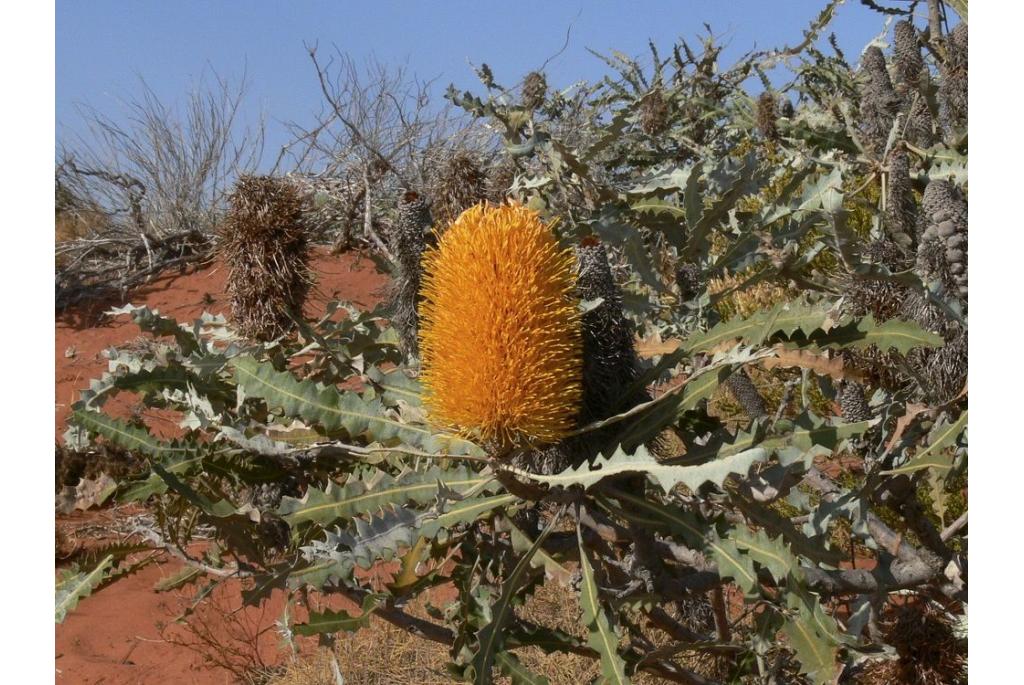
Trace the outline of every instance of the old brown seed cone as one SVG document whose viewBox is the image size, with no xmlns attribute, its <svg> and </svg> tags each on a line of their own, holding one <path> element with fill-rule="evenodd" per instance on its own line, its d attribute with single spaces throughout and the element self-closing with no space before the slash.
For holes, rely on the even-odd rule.
<svg viewBox="0 0 1024 685">
<path fill-rule="evenodd" d="M 241 176 L 229 198 L 229 211 L 218 231 L 218 252 L 228 269 L 226 292 L 231 302 L 232 320 L 239 333 L 246 337 L 261 340 L 270 340 L 289 331 L 292 326 L 291 313 L 300 313 L 313 280 L 309 264 L 309 249 L 307 233 L 303 219 L 307 207 L 302 195 L 289 180 L 267 176 Z"/>
</svg>

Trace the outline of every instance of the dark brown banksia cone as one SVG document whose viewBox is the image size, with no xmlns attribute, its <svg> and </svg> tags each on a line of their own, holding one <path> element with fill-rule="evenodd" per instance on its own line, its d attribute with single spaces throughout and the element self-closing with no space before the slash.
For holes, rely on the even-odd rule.
<svg viewBox="0 0 1024 685">
<path fill-rule="evenodd" d="M 487 176 L 481 162 L 475 154 L 465 151 L 458 151 L 440 165 L 433 176 L 430 189 L 432 201 L 431 206 L 433 214 L 438 226 L 442 227 L 450 225 L 466 210 L 488 199 L 489 186 Z"/>
<path fill-rule="evenodd" d="M 767 409 L 763 398 L 744 369 L 740 369 L 726 379 L 725 384 L 732 395 L 751 419 L 759 418 L 768 414 Z"/>
<path fill-rule="evenodd" d="M 309 266 L 309 244 L 304 217 L 308 210 L 307 203 L 295 185 L 284 179 L 265 176 L 241 176 L 229 198 L 229 211 L 218 231 L 218 252 L 228 267 L 226 290 L 231 302 L 232 320 L 239 333 L 246 337 L 266 341 L 287 333 L 293 327 L 292 314 L 299 315 L 314 278 Z"/>
<path fill-rule="evenodd" d="M 641 129 L 646 135 L 655 136 L 661 134 L 667 129 L 669 109 L 661 88 L 656 88 L 645 96 L 639 107 L 638 117 Z"/>
<path fill-rule="evenodd" d="M 640 362 L 633 346 L 633 331 L 622 309 L 622 295 L 613 278 L 605 247 L 589 238 L 576 251 L 578 275 L 576 297 L 582 301 L 602 299 L 602 303 L 582 316 L 583 346 L 583 396 L 579 422 L 581 426 L 622 412 L 651 398 L 644 388 L 630 392 L 630 387 L 640 375 Z M 555 473 L 592 457 L 622 426 L 614 426 L 568 438 L 529 457 L 531 468 L 547 473 Z"/>
<path fill-rule="evenodd" d="M 524 107 L 530 110 L 535 110 L 543 105 L 547 94 L 547 85 L 545 75 L 540 72 L 531 72 L 525 77 L 522 89 L 522 98 Z"/>
<path fill-rule="evenodd" d="M 677 286 L 679 290 L 680 300 L 683 302 L 689 301 L 700 295 L 705 286 L 701 269 L 698 265 L 691 263 L 683 263 L 677 267 L 675 276 Z"/>
<path fill-rule="evenodd" d="M 756 117 L 758 128 L 765 139 L 769 141 L 777 141 L 779 138 L 777 123 L 778 116 L 777 101 L 775 97 L 772 93 L 765 91 L 759 97 L 757 103 Z"/>
</svg>

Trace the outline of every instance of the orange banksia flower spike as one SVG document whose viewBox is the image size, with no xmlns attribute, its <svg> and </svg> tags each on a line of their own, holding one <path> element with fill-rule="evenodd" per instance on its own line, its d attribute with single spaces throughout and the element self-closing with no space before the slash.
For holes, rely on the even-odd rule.
<svg viewBox="0 0 1024 685">
<path fill-rule="evenodd" d="M 441 236 L 437 246 L 424 252 L 420 314 L 421 379 L 427 411 L 434 422 L 499 448 L 528 443 L 551 443 L 563 437 L 574 428 L 582 396 L 582 348 L 581 317 L 575 292 L 574 256 L 571 250 L 561 248 L 551 230 L 535 212 L 521 206 L 480 204 L 463 212 Z"/>
</svg>

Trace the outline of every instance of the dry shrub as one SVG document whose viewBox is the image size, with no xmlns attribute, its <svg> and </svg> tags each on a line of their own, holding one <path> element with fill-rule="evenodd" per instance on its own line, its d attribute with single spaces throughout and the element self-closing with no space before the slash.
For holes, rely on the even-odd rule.
<svg viewBox="0 0 1024 685">
<path fill-rule="evenodd" d="M 253 675 L 270 673 L 279 648 L 278 628 L 270 618 L 270 603 L 265 601 L 260 606 L 246 606 L 242 598 L 224 585 L 218 585 L 204 597 L 199 587 L 178 591 L 176 598 L 182 617 L 190 607 L 194 609 L 182 621 L 169 624 L 161 620 L 157 624 L 161 631 L 161 637 L 169 644 L 189 650 L 198 655 L 208 667 L 225 671 L 233 675 L 236 682 L 254 681 Z"/>
<path fill-rule="evenodd" d="M 233 319 L 238 331 L 244 336 L 261 340 L 269 340 L 288 332 L 292 325 L 289 312 L 300 313 L 313 279 L 309 264 L 309 245 L 303 219 L 306 208 L 304 199 L 292 183 L 274 177 L 242 176 L 229 198 L 230 209 L 218 232 L 218 252 L 229 268 L 226 290 L 231 302 Z"/>
</svg>

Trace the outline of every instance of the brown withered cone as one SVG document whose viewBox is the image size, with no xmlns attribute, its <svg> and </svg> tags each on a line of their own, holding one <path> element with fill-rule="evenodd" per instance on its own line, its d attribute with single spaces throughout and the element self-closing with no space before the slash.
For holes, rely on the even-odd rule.
<svg viewBox="0 0 1024 685">
<path fill-rule="evenodd" d="M 304 197 L 294 185 L 285 179 L 266 176 L 241 176 L 229 198 L 229 211 L 218 231 L 218 253 L 228 266 L 227 288 L 234 325 L 243 336 L 260 340 L 270 340 L 286 333 L 293 327 L 291 315 L 299 315 L 313 281 L 309 263 L 310 254 L 304 218 L 308 208 Z"/>
</svg>

